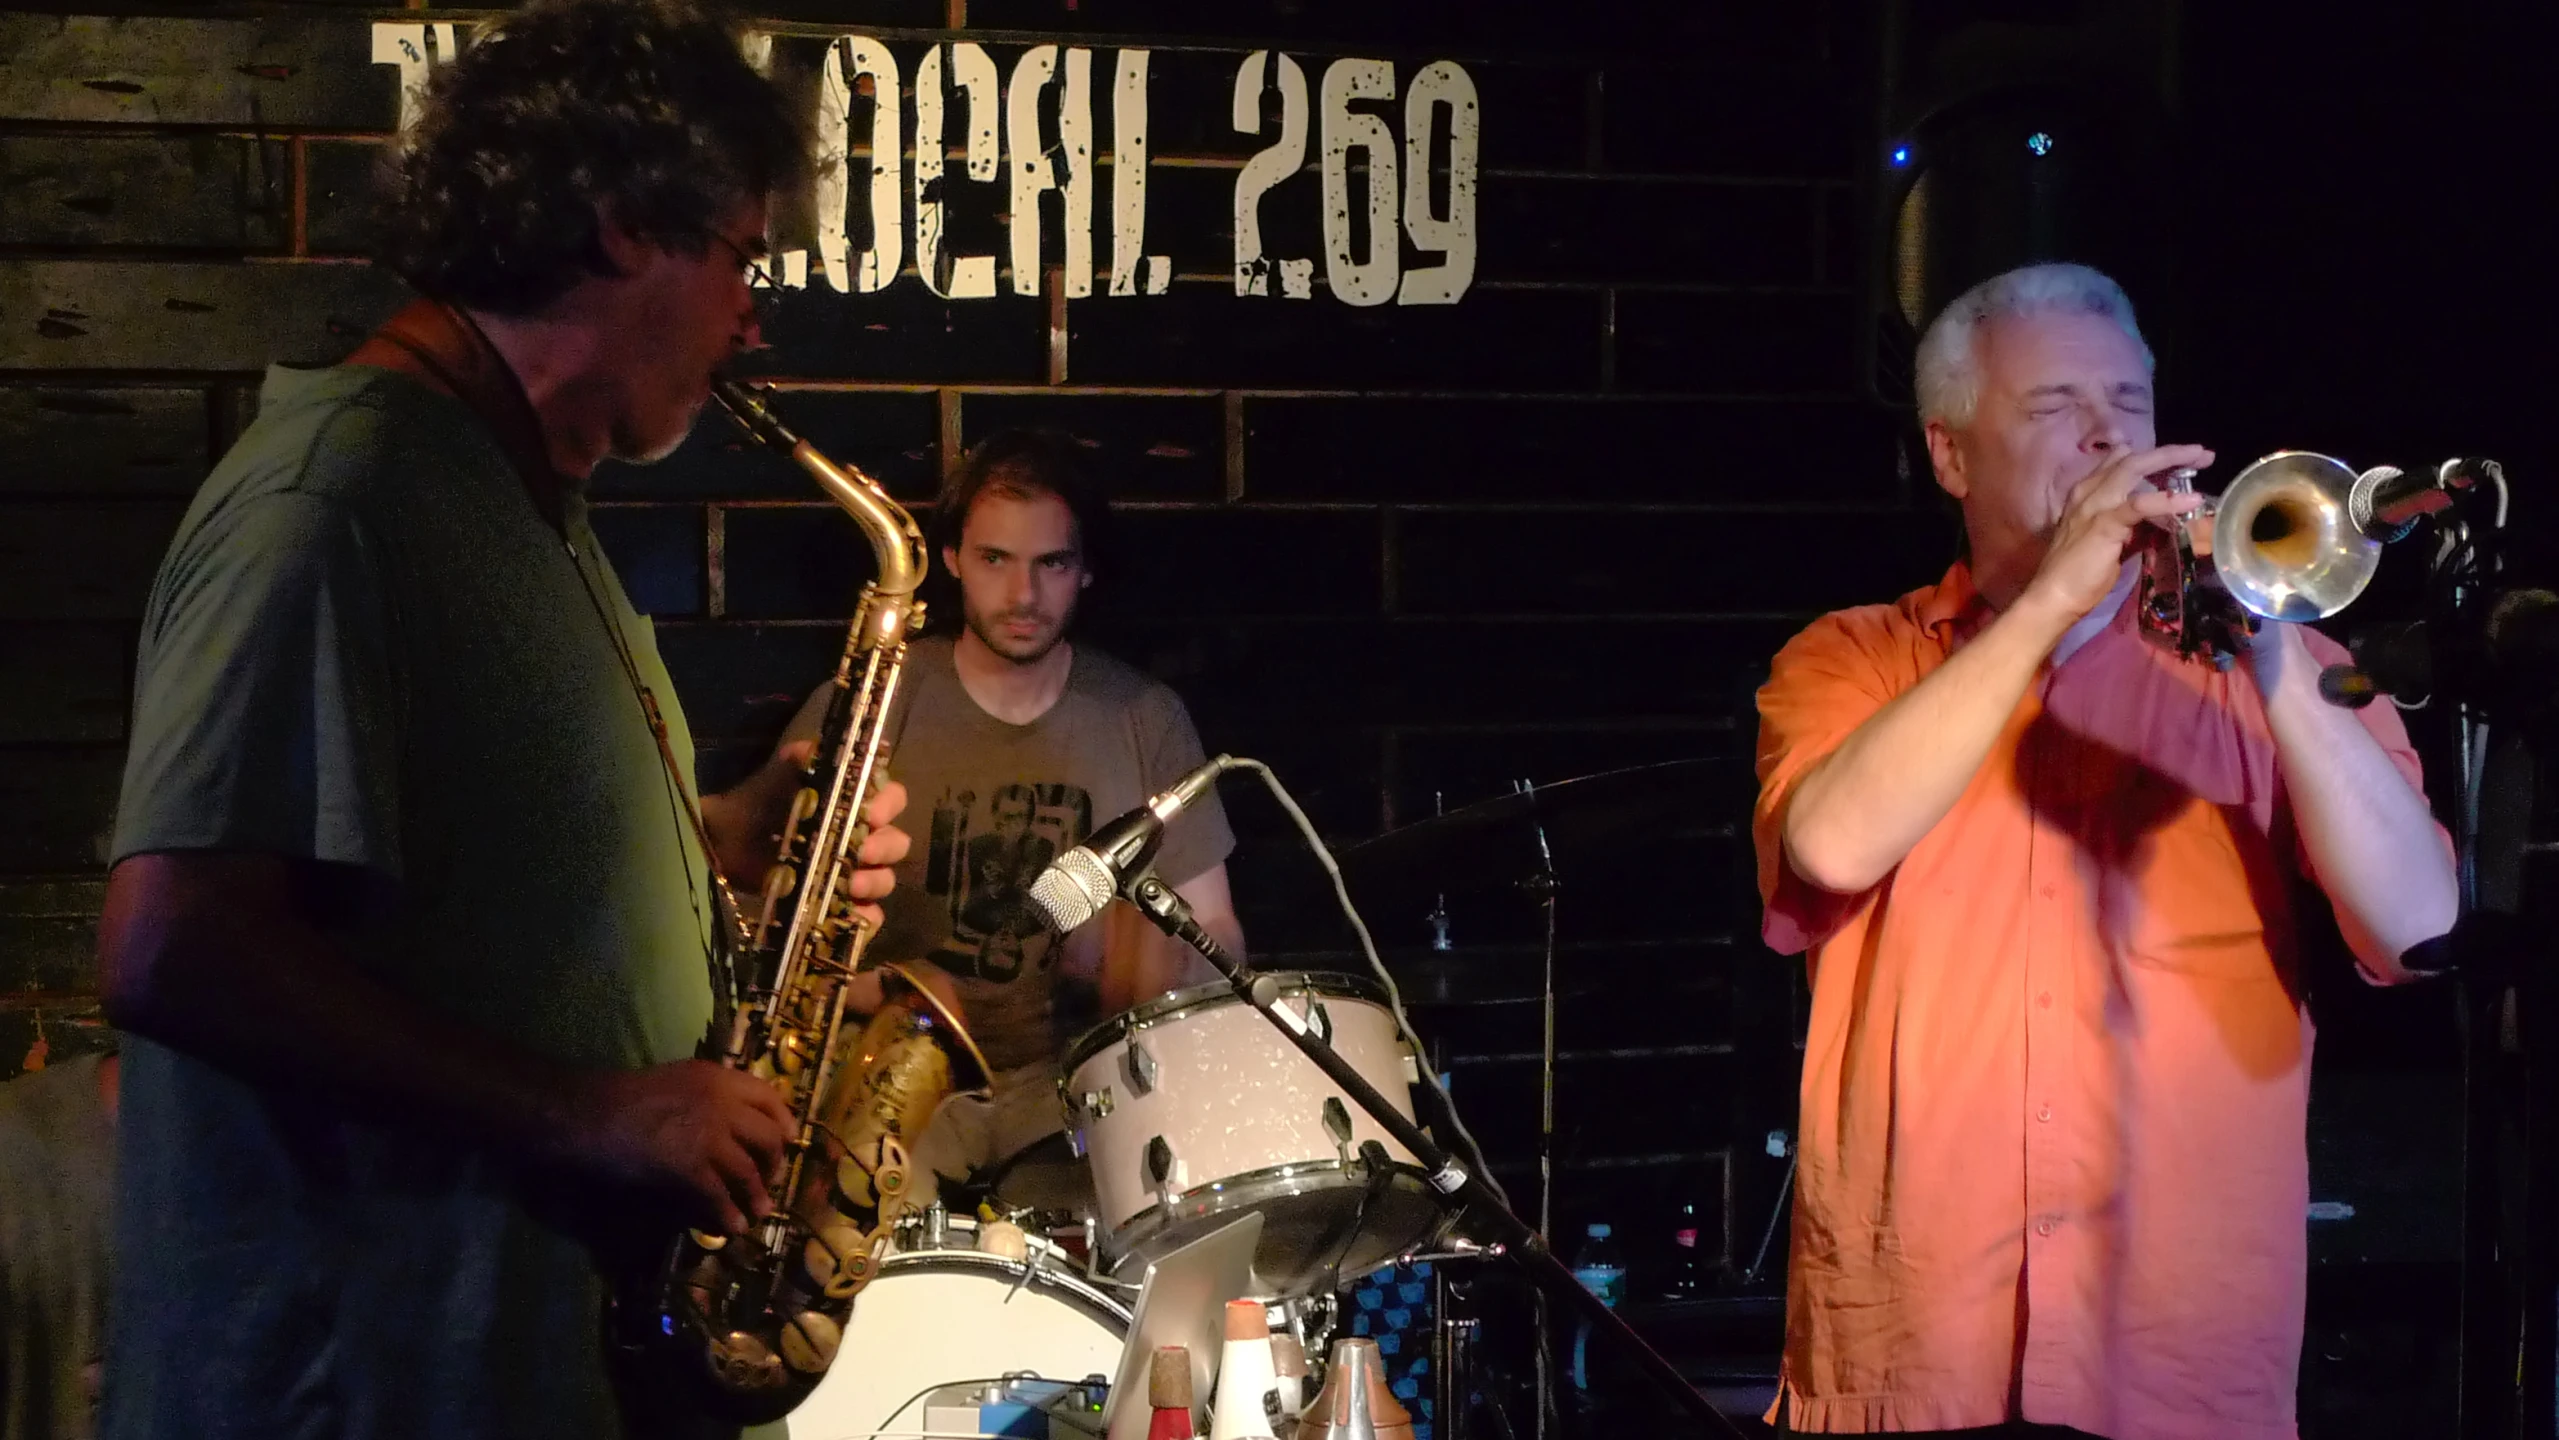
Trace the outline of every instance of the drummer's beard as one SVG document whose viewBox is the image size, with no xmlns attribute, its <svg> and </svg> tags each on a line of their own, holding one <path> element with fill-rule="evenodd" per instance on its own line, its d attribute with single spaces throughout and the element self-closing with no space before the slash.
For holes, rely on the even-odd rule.
<svg viewBox="0 0 2559 1440">
<path fill-rule="evenodd" d="M 1054 616 L 1033 606 L 1017 606 L 999 610 L 986 610 L 964 603 L 964 621 L 986 649 L 1012 663 L 1025 666 L 1038 663 L 1062 642 L 1074 615 L 1075 601 L 1071 594 L 1061 611 Z"/>
</svg>

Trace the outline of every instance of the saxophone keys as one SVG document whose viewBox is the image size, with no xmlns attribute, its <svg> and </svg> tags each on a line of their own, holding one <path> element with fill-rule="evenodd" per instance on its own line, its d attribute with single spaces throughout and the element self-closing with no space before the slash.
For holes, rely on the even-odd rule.
<svg viewBox="0 0 2559 1440">
<path fill-rule="evenodd" d="M 719 1383 L 732 1390 L 752 1392 L 775 1388 L 787 1379 L 782 1361 L 757 1337 L 745 1331 L 733 1331 L 711 1344 L 709 1362 Z"/>
<path fill-rule="evenodd" d="M 815 1287 L 834 1300 L 848 1299 L 869 1281 L 876 1269 L 877 1237 L 839 1219 L 817 1231 L 803 1248 L 802 1263 Z"/>
<path fill-rule="evenodd" d="M 882 1134 L 877 1144 L 871 1178 L 882 1209 L 904 1193 L 908 1175 L 908 1157 L 902 1145 L 894 1135 Z"/>
<path fill-rule="evenodd" d="M 842 1330 L 832 1319 L 815 1310 L 804 1310 L 792 1318 L 780 1335 L 783 1360 L 793 1370 L 805 1375 L 823 1374 L 831 1364 L 842 1341 Z"/>
</svg>

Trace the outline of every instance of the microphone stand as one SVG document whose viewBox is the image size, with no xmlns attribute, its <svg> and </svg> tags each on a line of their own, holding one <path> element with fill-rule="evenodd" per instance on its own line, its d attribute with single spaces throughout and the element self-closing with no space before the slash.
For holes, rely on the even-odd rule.
<svg viewBox="0 0 2559 1440">
<path fill-rule="evenodd" d="M 1416 1157 L 1445 1212 L 1469 1219 L 1471 1228 L 1490 1240 L 1492 1248 L 1516 1261 L 1543 1295 L 1578 1312 L 1594 1331 L 1609 1335 L 1675 1398 L 1704 1434 L 1739 1440 L 1743 1432 L 1716 1410 L 1678 1370 L 1578 1279 L 1553 1252 L 1544 1236 L 1511 1211 L 1453 1156 L 1387 1100 L 1306 1021 L 1279 1004 L 1280 983 L 1231 956 L 1196 923 L 1181 896 L 1150 870 L 1122 883 L 1120 893 L 1163 932 L 1190 946 L 1220 972 L 1236 995 L 1258 1011 L 1365 1112 Z"/>
</svg>

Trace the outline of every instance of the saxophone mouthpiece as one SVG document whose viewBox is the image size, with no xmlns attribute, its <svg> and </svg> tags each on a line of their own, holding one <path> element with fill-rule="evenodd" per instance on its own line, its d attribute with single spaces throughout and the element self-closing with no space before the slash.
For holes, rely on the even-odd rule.
<svg viewBox="0 0 2559 1440">
<path fill-rule="evenodd" d="M 768 390 L 739 381 L 714 376 L 711 393 L 723 410 L 750 439 L 786 454 L 796 451 L 801 442 L 800 438 L 779 420 L 768 403 Z"/>
</svg>

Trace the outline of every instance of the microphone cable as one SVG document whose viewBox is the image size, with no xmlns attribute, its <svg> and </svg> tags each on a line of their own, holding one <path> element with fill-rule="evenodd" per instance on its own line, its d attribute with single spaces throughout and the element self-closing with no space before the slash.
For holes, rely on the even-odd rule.
<svg viewBox="0 0 2559 1440">
<path fill-rule="evenodd" d="M 1278 804 L 1286 812 L 1329 879 L 1337 903 L 1354 932 L 1365 960 L 1384 988 L 1398 1031 L 1414 1053 L 1416 1071 L 1436 1098 L 1454 1133 L 1455 1147 L 1470 1167 L 1474 1176 L 1505 1208 L 1510 1204 L 1508 1194 L 1495 1177 L 1476 1138 L 1465 1123 L 1424 1049 L 1405 1009 L 1399 986 L 1379 955 L 1370 932 L 1351 897 L 1335 859 L 1310 820 L 1270 767 L 1255 759 L 1237 757 L 1228 768 L 1255 773 Z"/>
</svg>

